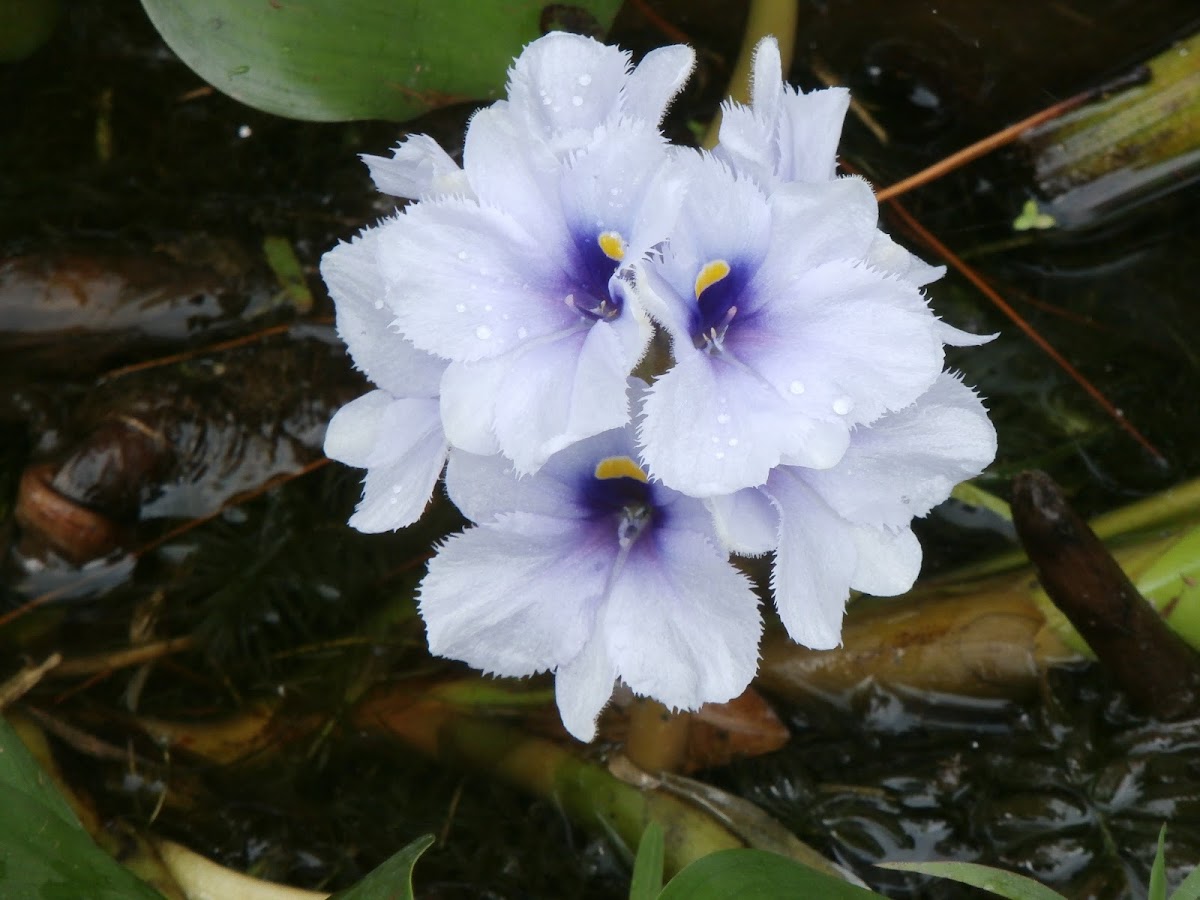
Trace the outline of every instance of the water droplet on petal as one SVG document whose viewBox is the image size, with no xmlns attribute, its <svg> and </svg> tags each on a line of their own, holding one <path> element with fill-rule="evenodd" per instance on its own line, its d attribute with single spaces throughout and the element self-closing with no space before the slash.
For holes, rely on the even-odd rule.
<svg viewBox="0 0 1200 900">
<path fill-rule="evenodd" d="M 457 254 L 457 258 L 461 260 L 467 259 L 468 255 L 465 250 L 460 250 Z"/>
<path fill-rule="evenodd" d="M 586 86 L 590 84 L 592 80 L 591 74 L 586 73 L 579 76 L 578 83 L 582 86 Z"/>
<path fill-rule="evenodd" d="M 476 328 L 475 333 L 476 337 L 481 340 L 488 340 L 492 335 L 491 329 L 485 325 L 480 325 Z"/>
<path fill-rule="evenodd" d="M 492 305 L 488 304 L 484 307 L 485 312 L 491 312 L 493 308 Z"/>
<path fill-rule="evenodd" d="M 854 404 L 851 398 L 843 396 L 835 399 L 832 406 L 835 413 L 839 415 L 846 415 L 852 411 Z"/>
<path fill-rule="evenodd" d="M 790 393 L 794 395 L 799 395 L 804 393 L 805 387 L 801 381 L 797 380 L 793 380 L 789 386 Z"/>
<path fill-rule="evenodd" d="M 740 443 L 737 437 L 728 439 L 728 446 L 735 447 Z"/>
<path fill-rule="evenodd" d="M 714 455 L 717 460 L 721 460 L 725 458 L 725 453 L 721 451 L 717 451 Z"/>
<path fill-rule="evenodd" d="M 525 339 L 528 335 L 528 330 L 524 327 L 519 327 L 516 332 L 518 339 Z"/>
<path fill-rule="evenodd" d="M 552 99 L 547 95 L 543 95 L 542 101 L 544 105 L 548 106 L 552 103 Z"/>
<path fill-rule="evenodd" d="M 720 413 L 717 417 L 717 424 L 727 424 L 730 420 L 730 416 L 725 413 Z"/>
<path fill-rule="evenodd" d="M 457 312 L 462 313 L 466 311 L 466 305 L 462 303 L 458 303 L 455 308 Z"/>
<path fill-rule="evenodd" d="M 378 310 L 382 309 L 384 304 L 381 300 L 376 300 L 374 304 L 374 308 Z"/>
<path fill-rule="evenodd" d="M 712 443 L 716 444 L 720 442 L 720 438 L 718 436 L 714 435 L 711 438 Z"/>
<path fill-rule="evenodd" d="M 583 105 L 583 100 L 582 96 L 577 95 L 572 97 L 572 103 L 575 107 L 579 107 Z"/>
</svg>

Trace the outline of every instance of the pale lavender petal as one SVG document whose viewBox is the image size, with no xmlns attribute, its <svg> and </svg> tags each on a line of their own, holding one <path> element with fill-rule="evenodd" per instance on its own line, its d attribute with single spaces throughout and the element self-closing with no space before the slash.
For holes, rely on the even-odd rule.
<svg viewBox="0 0 1200 900">
<path fill-rule="evenodd" d="M 835 178 L 837 150 L 846 113 L 849 107 L 850 93 L 846 88 L 834 87 L 803 93 L 788 89 L 783 102 L 784 115 L 780 133 L 781 155 L 780 175 L 785 181 L 800 182 L 819 182 Z"/>
<path fill-rule="evenodd" d="M 719 144 L 715 152 L 738 172 L 752 177 L 771 190 L 782 183 L 829 181 L 835 177 L 837 147 L 850 98 L 846 88 L 830 88 L 805 94 L 784 84 L 778 45 L 772 37 L 758 43 L 754 56 L 750 107 L 727 103 L 723 110 Z"/>
<path fill-rule="evenodd" d="M 803 458 L 808 465 L 829 466 L 836 464 L 848 442 L 848 427 L 837 421 L 822 421 L 794 413 L 789 399 L 743 367 L 700 353 L 688 353 L 652 386 L 645 401 L 639 433 L 642 456 L 652 474 L 674 489 L 696 497 L 718 496 L 764 483 L 771 469 L 787 454 L 790 459 Z"/>
<path fill-rule="evenodd" d="M 327 427 L 324 442 L 324 452 L 327 457 L 354 467 L 366 468 L 369 460 L 380 440 L 383 414 L 395 399 L 391 394 L 383 390 L 374 390 L 348 403 L 337 411 Z"/>
<path fill-rule="evenodd" d="M 362 154 L 361 158 L 367 166 L 377 189 L 382 193 L 406 199 L 414 199 L 445 194 L 472 195 L 471 189 L 461 169 L 436 141 L 425 134 L 409 135 L 406 140 L 395 147 L 391 158 Z"/>
<path fill-rule="evenodd" d="M 990 342 L 999 337 L 999 332 L 987 335 L 979 335 L 964 331 L 950 325 L 942 320 L 938 319 L 935 324 L 935 333 L 944 344 L 957 347 L 979 346 Z"/>
<path fill-rule="evenodd" d="M 841 643 L 841 625 L 852 579 L 857 569 L 857 552 L 852 528 L 788 468 L 776 471 L 765 489 L 778 509 L 780 516 L 779 538 L 772 578 L 772 590 L 781 620 L 792 640 L 814 649 L 832 649 Z"/>
<path fill-rule="evenodd" d="M 765 189 L 774 186 L 777 180 L 775 174 L 778 163 L 779 146 L 775 134 L 774 121 L 757 113 L 755 109 L 733 101 L 725 101 L 721 107 L 721 119 L 718 144 L 713 150 L 713 155 L 738 173 L 751 178 Z"/>
<path fill-rule="evenodd" d="M 871 245 L 877 233 L 878 208 L 872 190 L 866 181 L 855 175 L 815 183 L 798 183 L 783 185 L 771 194 L 773 220 L 772 256 L 763 264 L 792 275 L 832 260 L 861 258 Z"/>
<path fill-rule="evenodd" d="M 562 161 L 542 142 L 530 139 L 528 131 L 503 108 L 492 107 L 478 111 L 472 119 L 466 135 L 464 147 L 464 169 L 475 193 L 483 205 L 496 207 L 520 223 L 521 228 L 538 242 L 548 245 L 544 251 L 555 255 L 566 231 L 561 205 L 559 186 L 562 173 Z"/>
<path fill-rule="evenodd" d="M 731 494 L 709 498 L 706 502 L 709 507 L 721 543 L 732 553 L 752 557 L 760 556 L 775 549 L 778 541 L 779 515 L 769 498 L 759 488 L 748 488 Z"/>
<path fill-rule="evenodd" d="M 592 630 L 597 600 L 602 596 L 613 556 L 597 546 L 590 532 L 559 519 L 517 513 L 450 537 L 438 550 L 420 587 L 419 611 L 426 624 L 429 647 L 433 654 L 461 660 L 482 671 L 507 676 L 523 676 L 564 665 L 577 657 Z"/>
<path fill-rule="evenodd" d="M 750 90 L 752 107 L 756 113 L 768 122 L 775 122 L 782 113 L 786 88 L 783 81 L 782 62 L 777 39 L 771 35 L 760 40 L 756 46 L 753 54 Z"/>
<path fill-rule="evenodd" d="M 443 424 L 448 442 L 453 446 L 473 454 L 486 455 L 499 452 L 499 445 L 492 427 L 496 399 L 501 388 L 499 373 L 505 370 L 507 363 L 503 357 L 498 360 L 483 360 L 472 363 L 450 363 L 446 368 L 441 383 L 440 401 Z"/>
<path fill-rule="evenodd" d="M 638 302 L 667 330 L 682 349 L 692 342 L 691 325 L 696 304 L 695 283 L 702 266 L 721 259 L 740 272 L 753 272 L 767 254 L 772 232 L 772 208 L 769 199 L 751 179 L 735 177 L 727 167 L 709 155 L 688 151 L 676 154 L 671 171 L 686 182 L 685 198 L 679 213 L 679 226 L 674 230 L 667 245 L 653 261 L 634 267 L 634 282 Z M 653 207 L 666 208 L 678 203 L 679 186 L 666 179 L 656 182 L 648 203 Z"/>
<path fill-rule="evenodd" d="M 690 533 L 665 527 L 634 547 L 614 581 L 599 624 L 620 677 L 635 693 L 656 698 L 670 708 L 695 709 L 705 702 L 725 702 L 742 693 L 756 672 L 762 624 L 757 599 L 748 581 L 714 546 Z"/>
<path fill-rule="evenodd" d="M 349 243 L 342 243 L 325 254 L 319 268 L 336 306 L 336 322 L 338 334 L 345 343 L 354 362 L 375 384 L 396 396 L 435 397 L 446 362 L 418 349 L 396 332 L 392 326 L 395 316 L 385 303 L 386 289 L 378 265 L 379 229 L 373 228 L 365 231 Z"/>
<path fill-rule="evenodd" d="M 561 719 L 568 732 L 580 741 L 589 742 L 596 736 L 596 720 L 612 695 L 617 674 L 615 665 L 607 652 L 602 633 L 593 633 L 577 656 L 557 668 L 555 676 L 555 696 Z"/>
<path fill-rule="evenodd" d="M 450 453 L 445 479 L 446 491 L 459 510 L 473 522 L 484 523 L 513 512 L 526 513 L 563 519 L 578 519 L 587 515 L 587 510 L 577 504 L 575 496 L 574 471 L 563 473 L 551 471 L 544 467 L 535 477 L 520 477 L 513 468 L 511 461 L 500 455 L 482 456 L 455 450 Z"/>
<path fill-rule="evenodd" d="M 766 283 L 755 287 L 758 291 L 789 290 L 790 301 L 763 305 L 752 324 L 735 333 L 731 330 L 726 345 L 730 352 L 791 400 L 792 408 L 815 418 L 839 417 L 848 424 L 868 423 L 889 411 L 906 407 L 929 388 L 941 372 L 944 351 L 932 317 L 916 287 L 847 261 L 836 261 L 784 278 L 779 267 L 759 274 Z"/>
<path fill-rule="evenodd" d="M 518 471 L 528 473 L 536 470 L 554 453 L 582 439 L 623 425 L 630 419 L 626 379 L 638 359 L 627 355 L 618 330 L 606 322 L 596 322 L 590 329 L 573 331 L 523 352 L 512 353 L 507 370 L 499 377 L 503 388 L 497 393 L 493 425 L 502 452 L 512 459 Z"/>
<path fill-rule="evenodd" d="M 610 115 L 619 111 L 630 64 L 629 53 L 586 37 L 562 32 L 551 32 L 526 47 L 509 72 L 508 99 L 512 114 L 517 117 L 541 140 L 551 142 L 564 136 L 590 132 Z"/>
<path fill-rule="evenodd" d="M 879 526 L 906 527 L 913 516 L 922 516 L 948 496 L 955 485 L 980 473 L 993 460 L 996 450 L 996 433 L 978 396 L 951 374 L 942 374 L 926 394 L 909 407 L 878 420 L 871 427 L 855 429 L 845 456 L 836 469 L 806 473 L 805 480 L 841 515 L 852 522 Z"/>
<path fill-rule="evenodd" d="M 367 470 L 363 496 L 348 524 L 363 532 L 374 533 L 401 528 L 416 522 L 426 507 L 444 465 L 448 449 L 441 426 L 436 399 L 397 399 L 381 410 L 372 409 L 378 401 L 365 404 L 360 397 L 359 405 L 349 404 L 335 416 L 327 432 L 326 447 L 331 457 L 350 461 L 344 456 L 332 456 L 347 450 L 352 456 L 362 450 L 371 427 L 363 418 L 374 412 L 378 421 L 374 444 L 366 460 Z"/>
<path fill-rule="evenodd" d="M 898 244 L 888 234 L 878 230 L 866 255 L 867 264 L 885 273 L 899 277 L 918 287 L 926 285 L 942 278 L 946 271 L 946 267 L 929 265 Z"/>
<path fill-rule="evenodd" d="M 691 73 L 695 63 L 695 52 L 687 45 L 672 45 L 653 50 L 644 57 L 628 77 L 622 97 L 624 115 L 630 118 L 639 118 L 656 125 L 661 122 L 667 107 L 683 87 Z"/>
<path fill-rule="evenodd" d="M 503 212 L 463 200 L 447 198 L 421 202 L 381 227 L 379 261 L 389 291 L 387 301 L 394 310 L 400 330 L 419 348 L 447 359 L 470 361 L 498 356 L 523 343 L 579 324 L 579 313 L 562 302 L 562 268 L 551 247 L 540 244 Z"/>
<path fill-rule="evenodd" d="M 455 451 L 451 453 L 446 475 L 446 488 L 449 495 L 462 512 L 474 522 L 483 522 L 510 512 L 521 512 L 576 520 L 591 513 L 578 496 L 580 479 L 591 476 L 598 461 L 613 456 L 635 456 L 635 450 L 629 429 L 616 429 L 580 441 L 557 453 L 533 476 L 519 476 L 508 459 L 501 456 L 481 456 Z M 672 521 L 687 519 L 685 515 L 673 514 Z"/>
<path fill-rule="evenodd" d="M 571 233 L 594 239 L 604 232 L 615 231 L 628 243 L 624 262 L 631 263 L 642 256 L 649 248 L 667 239 L 676 221 L 684 193 L 681 176 L 662 166 L 668 159 L 667 146 L 658 131 L 649 123 L 633 120 L 616 120 L 612 125 L 599 129 L 591 145 L 573 156 L 563 170 L 559 198 Z"/>
<path fill-rule="evenodd" d="M 734 174 L 721 162 L 709 154 L 686 152 L 677 155 L 672 165 L 687 179 L 687 193 L 682 212 L 682 225 L 672 237 L 672 245 L 680 270 L 675 273 L 670 258 L 664 258 L 665 277 L 673 282 L 678 292 L 691 302 L 694 298 L 693 288 L 699 266 L 716 259 L 753 268 L 766 254 L 774 226 L 772 206 L 766 194 L 751 180 Z"/>
<path fill-rule="evenodd" d="M 896 596 L 911 589 L 919 574 L 922 560 L 922 548 L 909 527 L 894 530 L 869 526 L 856 526 L 852 531 L 857 555 L 857 564 L 850 583 L 853 589 L 877 596 Z"/>
</svg>

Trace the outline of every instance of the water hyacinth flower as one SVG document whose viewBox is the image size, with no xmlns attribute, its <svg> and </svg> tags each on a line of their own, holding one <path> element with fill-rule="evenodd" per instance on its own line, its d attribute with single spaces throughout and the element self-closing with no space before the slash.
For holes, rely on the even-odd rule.
<svg viewBox="0 0 1200 900">
<path fill-rule="evenodd" d="M 322 266 L 352 358 L 378 388 L 337 413 L 326 437 L 328 455 L 367 470 L 364 495 L 350 524 L 368 532 L 400 527 L 417 519 L 444 467 L 448 495 L 475 525 L 441 545 L 420 588 L 419 604 L 432 652 L 505 677 L 552 671 L 562 719 L 573 736 L 589 741 L 616 682 L 681 710 L 741 694 L 755 672 L 761 624 L 755 593 L 727 556 L 775 553 L 771 590 L 791 637 L 815 649 L 836 646 L 850 590 L 886 595 L 911 588 L 922 558 L 910 524 L 991 461 L 996 437 L 976 394 L 943 371 L 944 347 L 990 340 L 956 330 L 934 316 L 920 288 L 945 272 L 919 260 L 880 231 L 875 196 L 862 178 L 837 176 L 835 153 L 849 96 L 839 89 L 802 94 L 782 83 L 777 46 L 769 39 L 757 48 L 752 105 L 726 104 L 720 146 L 706 154 L 667 145 L 658 128 L 694 62 L 687 47 L 663 47 L 631 69 L 628 54 L 579 36 L 552 33 L 528 46 L 510 72 L 507 98 L 474 115 L 467 132 L 462 166 L 424 135 L 410 137 L 388 157 L 364 157 L 379 190 L 415 202 L 326 255 Z M 672 365 L 652 382 L 626 389 L 656 326 L 671 340 Z"/>
<path fill-rule="evenodd" d="M 674 215 L 680 191 L 660 186 L 672 180 L 666 144 L 657 127 L 663 108 L 690 70 L 692 54 L 675 47 L 649 61 L 649 75 L 628 71 L 628 55 L 578 36 L 557 35 L 531 45 L 511 73 L 510 98 L 474 115 L 467 131 L 461 175 L 424 142 L 403 144 L 392 163 L 411 173 L 415 162 L 427 169 L 434 191 L 378 227 L 377 264 L 386 286 L 386 301 L 402 334 L 420 349 L 449 361 L 439 395 L 444 426 L 451 444 L 476 453 L 502 452 L 523 472 L 534 471 L 549 455 L 583 438 L 624 424 L 630 418 L 624 382 L 645 351 L 652 331 L 644 315 L 629 298 L 626 269 L 667 237 Z M 422 179 L 393 177 L 388 166 L 375 159 L 372 172 L 388 189 L 419 194 Z M 453 196 L 442 192 L 455 183 L 465 186 Z"/>
<path fill-rule="evenodd" d="M 552 670 L 559 710 L 567 730 L 583 742 L 594 738 L 596 719 L 619 678 L 635 692 L 680 709 L 695 709 L 705 702 L 724 702 L 742 693 L 756 671 L 761 624 L 756 594 L 719 548 L 711 517 L 703 504 L 650 481 L 636 461 L 631 427 L 588 438 L 553 456 L 536 474 L 519 478 L 505 459 L 452 452 L 445 483 L 452 500 L 477 525 L 446 540 L 432 560 L 419 592 L 419 610 L 426 624 L 430 650 L 500 676 L 522 676 Z"/>
<path fill-rule="evenodd" d="M 767 195 L 753 179 L 735 174 L 716 158 L 698 155 L 682 156 L 676 165 L 690 176 L 680 222 L 657 258 L 636 268 L 636 276 L 642 301 L 670 336 L 675 366 L 655 382 L 644 404 L 640 435 L 644 458 L 653 474 L 675 489 L 696 496 L 717 496 L 764 483 L 772 469 L 781 464 L 825 469 L 836 464 L 848 445 L 851 429 L 910 405 L 933 384 L 943 368 L 942 328 L 915 284 L 871 267 L 864 258 L 876 239 L 877 208 L 871 188 L 858 177 L 783 184 Z"/>
</svg>

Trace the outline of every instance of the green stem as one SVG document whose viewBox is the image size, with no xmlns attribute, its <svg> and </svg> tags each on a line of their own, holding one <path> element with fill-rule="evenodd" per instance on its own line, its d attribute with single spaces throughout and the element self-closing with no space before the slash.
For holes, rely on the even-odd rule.
<svg viewBox="0 0 1200 900">
<path fill-rule="evenodd" d="M 731 76 L 727 95 L 730 99 L 743 103 L 749 103 L 754 51 L 761 39 L 774 34 L 779 44 L 783 72 L 785 77 L 793 59 L 796 31 L 799 17 L 797 0 L 752 0 L 738 58 Z M 711 123 L 702 142 L 703 148 L 712 149 L 718 141 L 722 113 L 718 110 Z"/>
</svg>

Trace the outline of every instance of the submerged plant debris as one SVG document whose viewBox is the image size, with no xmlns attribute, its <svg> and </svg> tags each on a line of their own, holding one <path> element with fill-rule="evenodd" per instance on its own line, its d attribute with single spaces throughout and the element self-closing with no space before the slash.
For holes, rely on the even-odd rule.
<svg viewBox="0 0 1200 900">
<path fill-rule="evenodd" d="M 67 781 L 89 792 L 101 817 L 170 837 L 237 869 L 323 891 L 347 886 L 422 832 L 439 838 L 417 867 L 418 898 L 622 898 L 628 893 L 628 847 L 570 822 L 559 807 L 488 775 L 419 753 L 355 711 L 399 707 L 466 676 L 465 668 L 430 658 L 412 598 L 433 542 L 463 524 L 441 497 L 419 527 L 393 534 L 363 536 L 344 527 L 361 489 L 355 473 L 319 464 L 320 422 L 366 385 L 328 338 L 333 311 L 315 270 L 322 251 L 391 209 L 377 198 L 355 153 L 384 153 L 403 131 L 432 134 L 454 154 L 474 103 L 450 106 L 410 123 L 302 124 L 256 112 L 210 90 L 165 49 L 140 9 L 87 0 L 68 7 L 40 50 L 0 68 L 6 139 L 0 143 L 0 533 L 7 545 L 0 588 L 0 643 L 8 658 L 91 660 L 88 674 L 47 675 L 22 702 L 50 735 Z M 1142 898 L 1160 824 L 1168 821 L 1167 863 L 1174 884 L 1200 859 L 1200 728 L 1194 720 L 1164 723 L 1136 714 L 1095 665 L 1080 661 L 1025 680 L 1021 691 L 973 700 L 867 682 L 835 696 L 796 690 L 772 697 L 793 738 L 783 750 L 707 770 L 700 777 L 757 803 L 806 841 L 890 896 L 947 900 L 968 895 L 960 886 L 870 867 L 875 860 L 958 858 L 1010 867 L 1074 896 Z M 1169 463 L 1161 467 L 956 274 L 931 289 L 934 310 L 961 328 L 1002 338 L 949 359 L 984 396 L 1000 437 L 999 458 L 978 484 L 1001 495 L 1018 470 L 1047 469 L 1088 517 L 1200 476 L 1200 417 L 1196 413 L 1200 212 L 1183 191 L 1167 192 L 1088 227 L 1012 231 L 1012 222 L 1040 190 L 1021 148 L 1009 148 L 902 198 L 914 217 L 978 269 L 1152 441 Z M 793 83 L 850 85 L 856 99 L 840 154 L 877 185 L 890 184 L 1016 119 L 1149 58 L 1182 34 L 1194 12 L 1186 2 L 1054 4 L 1017 18 L 999 1 L 956 10 L 911 3 L 803 4 Z M 738 4 L 626 3 L 607 38 L 640 54 L 681 38 L 658 29 L 663 20 L 698 48 L 698 71 L 663 126 L 679 142 L 705 126 L 726 87 L 743 23 Z M 929 576 L 1013 547 L 997 520 L 951 501 L 921 525 Z M 35 470 L 73 503 L 43 510 L 48 528 L 110 527 L 100 558 L 83 567 L 15 521 L 23 474 Z M 492 721 L 556 737 L 547 682 L 534 680 L 485 701 Z M 290 247 L 315 298 L 306 312 L 263 249 Z M 186 637 L 185 644 L 117 670 L 96 655 Z M 187 729 L 189 748 L 150 737 L 156 726 Z M 601 737 L 620 734 L 621 710 L 601 721 Z"/>
</svg>

